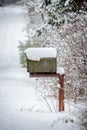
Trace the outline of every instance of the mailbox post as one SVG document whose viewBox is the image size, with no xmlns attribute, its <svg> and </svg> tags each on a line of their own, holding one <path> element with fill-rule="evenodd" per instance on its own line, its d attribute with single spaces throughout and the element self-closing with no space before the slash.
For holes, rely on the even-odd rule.
<svg viewBox="0 0 87 130">
<path fill-rule="evenodd" d="M 57 72 L 57 64 L 56 66 L 57 62 L 56 59 L 57 53 L 55 49 L 53 48 L 29 48 L 26 50 L 25 51 L 27 59 L 27 71 L 30 72 L 30 77 L 57 77 L 59 80 L 60 87 L 59 90 L 59 111 L 64 111 L 64 75 L 63 70 L 61 74 L 60 70 L 61 72 L 61 67 L 59 72 L 58 70 Z"/>
<path fill-rule="evenodd" d="M 59 75 L 59 83 L 61 87 L 59 89 L 59 111 L 64 111 L 64 75 Z"/>
</svg>

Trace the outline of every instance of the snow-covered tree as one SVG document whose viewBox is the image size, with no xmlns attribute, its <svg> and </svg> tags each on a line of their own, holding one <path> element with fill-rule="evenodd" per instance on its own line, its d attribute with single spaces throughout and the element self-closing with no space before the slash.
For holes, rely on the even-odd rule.
<svg viewBox="0 0 87 130">
<path fill-rule="evenodd" d="M 33 22 L 29 22 L 27 29 L 28 35 L 28 39 L 24 45 L 25 46 L 33 46 L 50 47 L 54 47 L 56 48 L 58 53 L 57 58 L 58 62 L 57 65 L 63 67 L 64 67 L 66 76 L 65 77 L 65 88 L 66 96 L 65 94 L 66 99 L 73 99 L 75 102 L 78 98 L 84 100 L 87 95 L 87 91 L 86 87 L 87 83 L 86 84 L 87 66 L 87 56 L 86 52 L 87 48 L 86 42 L 87 44 L 87 35 L 86 37 L 87 31 L 87 17 L 86 10 L 87 6 L 86 1 L 82 2 L 81 5 L 82 9 L 81 7 L 79 10 L 73 5 L 77 2 L 79 5 L 80 3 L 80 2 L 72 0 L 52 0 L 50 4 L 48 4 L 44 9 L 43 5 L 42 7 L 43 3 L 39 2 L 41 0 L 36 0 L 36 4 L 34 1 L 32 5 L 35 7 L 35 10 L 32 12 L 29 11 L 29 15 L 30 19 L 34 16 L 35 20 L 33 24 Z M 35 18 L 35 15 L 39 16 Z M 23 54 L 23 51 L 21 51 L 21 54 Z M 39 18 L 39 22 L 38 23 L 38 18 L 39 17 Z M 27 8 L 30 9 L 30 7 Z M 42 21 L 40 21 L 41 18 Z M 84 98 L 81 97 L 85 96 L 84 97 Z M 43 19 L 42 17 L 43 14 Z"/>
</svg>

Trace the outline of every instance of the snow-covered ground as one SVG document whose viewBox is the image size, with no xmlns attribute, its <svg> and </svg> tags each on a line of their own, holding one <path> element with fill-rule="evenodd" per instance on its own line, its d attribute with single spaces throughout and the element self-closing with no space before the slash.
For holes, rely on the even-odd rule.
<svg viewBox="0 0 87 130">
<path fill-rule="evenodd" d="M 69 119 L 69 114 L 67 110 L 67 112 L 51 113 L 41 113 L 36 111 L 39 110 L 40 106 L 38 103 L 35 93 L 36 81 L 35 79 L 29 77 L 28 73 L 27 73 L 25 68 L 21 68 L 19 64 L 19 58 L 18 49 L 17 47 L 19 43 L 19 40 L 24 40 L 24 32 L 21 31 L 22 29 L 25 25 L 27 20 L 26 11 L 21 9 L 20 7 L 3 7 L 5 8 L 0 8 L 0 130 L 59 130 L 82 130 L 81 127 L 76 124 L 73 120 Z"/>
</svg>

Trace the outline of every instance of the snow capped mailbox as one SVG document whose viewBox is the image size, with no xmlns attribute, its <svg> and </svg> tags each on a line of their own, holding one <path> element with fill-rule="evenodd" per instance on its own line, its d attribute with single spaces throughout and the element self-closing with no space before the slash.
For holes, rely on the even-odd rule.
<svg viewBox="0 0 87 130">
<path fill-rule="evenodd" d="M 30 75 L 28 76 L 33 77 L 58 77 L 58 84 L 60 84 L 59 91 L 59 106 L 58 104 L 59 108 L 59 111 L 64 111 L 64 69 L 60 67 L 57 67 L 57 52 L 55 48 L 29 48 L 25 50 L 25 52 L 27 59 L 27 71 L 30 72 Z"/>
<path fill-rule="evenodd" d="M 55 48 L 29 48 L 25 50 L 25 52 L 27 59 L 27 71 L 31 73 L 56 73 L 56 63 L 57 61 L 56 60 L 57 52 Z"/>
</svg>

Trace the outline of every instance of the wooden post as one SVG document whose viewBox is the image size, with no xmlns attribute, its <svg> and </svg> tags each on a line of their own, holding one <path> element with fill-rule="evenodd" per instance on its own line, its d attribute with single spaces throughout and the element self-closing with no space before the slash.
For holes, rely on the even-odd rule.
<svg viewBox="0 0 87 130">
<path fill-rule="evenodd" d="M 59 90 L 59 111 L 64 111 L 64 75 L 59 75 L 59 83 L 61 88 Z"/>
</svg>

